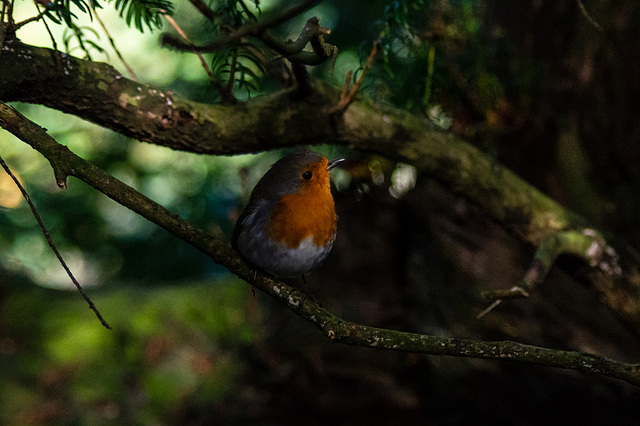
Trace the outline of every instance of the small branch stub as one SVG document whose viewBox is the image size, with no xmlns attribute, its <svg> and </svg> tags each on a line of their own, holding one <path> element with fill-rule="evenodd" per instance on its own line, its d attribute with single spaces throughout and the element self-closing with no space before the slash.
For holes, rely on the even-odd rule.
<svg viewBox="0 0 640 426">
<path fill-rule="evenodd" d="M 562 255 L 571 255 L 585 260 L 591 266 L 610 274 L 621 275 L 621 269 L 618 263 L 618 256 L 615 250 L 607 244 L 603 236 L 595 230 L 587 228 L 585 229 L 554 233 L 547 235 L 538 246 L 532 263 L 519 284 L 508 289 L 494 290 L 482 292 L 482 296 L 486 299 L 494 301 L 489 307 L 481 312 L 477 317 L 481 318 L 494 308 L 504 299 L 524 298 L 529 297 L 529 293 L 535 286 L 543 281 L 551 269 L 557 258 Z"/>
</svg>

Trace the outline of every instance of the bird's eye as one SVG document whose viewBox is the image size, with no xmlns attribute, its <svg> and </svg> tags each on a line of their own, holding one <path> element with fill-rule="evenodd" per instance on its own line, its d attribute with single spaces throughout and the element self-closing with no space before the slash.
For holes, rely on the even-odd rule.
<svg viewBox="0 0 640 426">
<path fill-rule="evenodd" d="M 310 180 L 312 178 L 313 174 L 311 171 L 306 171 L 302 173 L 301 177 L 306 180 Z"/>
</svg>

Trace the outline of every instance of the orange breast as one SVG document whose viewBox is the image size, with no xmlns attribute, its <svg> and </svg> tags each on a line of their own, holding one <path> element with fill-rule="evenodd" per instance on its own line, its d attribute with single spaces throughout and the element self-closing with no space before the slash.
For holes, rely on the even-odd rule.
<svg viewBox="0 0 640 426">
<path fill-rule="evenodd" d="M 334 238 L 336 231 L 336 217 L 333 197 L 330 192 L 328 183 L 322 186 L 318 181 L 304 187 L 299 193 L 284 195 L 272 211 L 269 227 L 269 234 L 272 239 L 283 243 L 292 248 L 298 247 L 303 240 L 311 235 L 314 246 L 322 247 L 329 243 Z"/>
</svg>

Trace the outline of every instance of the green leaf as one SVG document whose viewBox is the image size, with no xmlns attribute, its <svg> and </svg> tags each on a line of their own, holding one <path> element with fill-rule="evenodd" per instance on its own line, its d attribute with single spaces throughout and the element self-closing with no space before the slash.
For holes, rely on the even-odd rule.
<svg viewBox="0 0 640 426">
<path fill-rule="evenodd" d="M 173 4 L 167 0 L 115 0 L 115 7 L 119 12 L 120 16 L 124 18 L 128 26 L 134 25 L 139 31 L 144 32 L 145 26 L 151 31 L 162 28 L 162 15 L 167 14 L 171 15 L 173 12 Z"/>
</svg>

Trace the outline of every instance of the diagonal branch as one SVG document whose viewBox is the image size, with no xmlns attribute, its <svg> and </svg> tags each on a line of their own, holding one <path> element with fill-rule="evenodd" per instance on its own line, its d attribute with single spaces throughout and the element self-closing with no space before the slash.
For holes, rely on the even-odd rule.
<svg viewBox="0 0 640 426">
<path fill-rule="evenodd" d="M 364 347 L 426 354 L 455 356 L 514 361 L 523 363 L 574 370 L 613 377 L 640 386 L 640 365 L 626 363 L 603 357 L 580 352 L 550 349 L 506 341 L 495 342 L 448 338 L 369 327 L 348 322 L 332 314 L 299 290 L 274 279 L 263 277 L 256 279 L 251 269 L 227 243 L 219 240 L 187 222 L 94 165 L 82 159 L 65 147 L 57 143 L 45 130 L 5 104 L 0 104 L 0 125 L 37 150 L 50 161 L 59 185 L 69 176 L 73 176 L 85 182 L 117 202 L 148 219 L 203 252 L 238 276 L 287 306 L 295 313 L 321 329 L 326 336 L 335 342 Z"/>
<path fill-rule="evenodd" d="M 48 244 L 63 268 L 80 294 L 85 300 L 89 306 L 89 307 L 95 314 L 105 328 L 111 329 L 110 325 L 105 320 L 91 299 L 87 296 L 82 287 L 73 274 L 67 265 L 57 247 L 54 243 L 52 238 L 30 197 L 22 185 L 4 161 L 2 157 L 0 157 L 0 165 L 14 182 L 22 194 L 33 214 Z M 7 105 L 0 103 L 0 109 L 4 109 Z M 0 124 L 4 124 L 4 117 L 0 120 Z"/>
</svg>

